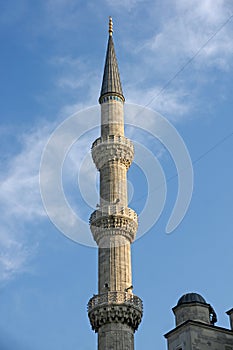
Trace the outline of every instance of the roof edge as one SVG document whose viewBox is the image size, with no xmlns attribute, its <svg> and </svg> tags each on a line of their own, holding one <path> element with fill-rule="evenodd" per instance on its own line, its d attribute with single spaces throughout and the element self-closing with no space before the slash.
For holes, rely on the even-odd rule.
<svg viewBox="0 0 233 350">
<path fill-rule="evenodd" d="M 226 332 L 233 336 L 233 331 L 230 329 L 213 325 L 212 324 L 208 324 L 198 321 L 188 320 L 186 321 L 168 332 L 163 336 L 166 338 L 171 334 L 174 332 L 175 332 L 184 326 L 189 325 L 199 326 L 210 329 Z"/>
</svg>

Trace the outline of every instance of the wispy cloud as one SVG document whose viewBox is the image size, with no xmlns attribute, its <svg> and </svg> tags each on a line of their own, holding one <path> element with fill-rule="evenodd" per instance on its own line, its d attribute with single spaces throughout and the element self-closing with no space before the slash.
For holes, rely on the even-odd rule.
<svg viewBox="0 0 233 350">
<path fill-rule="evenodd" d="M 57 71 L 56 78 L 54 79 L 54 83 L 57 89 L 62 89 L 63 93 L 75 95 L 76 96 L 76 100 L 80 100 L 79 96 L 82 96 L 82 101 L 88 101 L 88 106 L 95 104 L 97 100 L 96 96 L 99 89 L 100 82 L 100 78 L 97 73 L 96 69 L 93 69 L 93 65 L 91 61 L 80 57 L 76 58 L 71 56 L 55 56 L 50 60 L 50 64 L 55 67 Z M 83 107 L 87 106 L 86 102 Z"/>
<path fill-rule="evenodd" d="M 40 242 L 36 225 L 45 222 L 48 218 L 42 203 L 39 185 L 39 179 L 40 163 L 43 150 L 51 134 L 55 128 L 57 123 L 45 122 L 43 124 L 38 125 L 28 132 L 21 136 L 14 135 L 14 137 L 19 137 L 19 152 L 6 159 L 2 159 L 4 166 L 2 166 L 0 190 L 0 208 L 1 212 L 0 231 L 0 283 L 6 282 L 20 273 L 27 271 L 31 271 L 30 264 L 32 258 L 36 255 L 38 245 Z M 78 215 L 83 213 L 83 205 L 86 201 L 91 207 L 97 203 L 97 191 L 96 194 L 95 204 L 93 204 L 93 190 L 95 186 L 95 178 L 96 172 L 91 170 L 95 167 L 90 158 L 85 159 L 86 155 L 90 153 L 90 147 L 95 136 L 88 134 L 83 136 L 76 146 L 67 154 L 63 172 L 63 183 L 67 198 Z M 63 147 L 63 142 L 67 135 L 62 135 L 56 146 L 56 151 Z M 65 217 L 63 212 L 60 216 L 64 217 L 64 222 L 69 222 L 69 218 Z M 77 200 L 78 196 L 80 196 L 78 187 L 81 183 L 81 197 Z M 12 130 L 9 130 L 9 137 L 13 137 Z M 84 120 L 80 117 L 80 124 Z M 89 186 L 93 182 L 93 189 Z M 76 126 L 79 127 L 78 121 Z M 83 198 L 84 202 L 80 199 Z"/>
<path fill-rule="evenodd" d="M 127 100 L 149 106 L 175 121 L 179 121 L 195 110 L 203 108 L 204 98 L 203 91 L 218 73 L 225 73 L 232 67 L 233 49 L 233 43 L 231 39 L 233 35 L 233 30 L 230 22 L 226 23 L 233 11 L 232 2 L 225 0 L 218 0 L 214 2 L 208 0 L 187 2 L 182 0 L 169 1 L 166 9 L 162 6 L 159 20 L 157 10 L 157 4 L 151 4 L 148 14 L 147 25 L 151 32 L 140 37 L 134 36 L 127 38 L 124 47 L 130 58 L 134 60 L 133 64 L 127 61 L 120 64 L 124 73 L 124 78 L 126 82 Z M 170 11 L 166 10 L 169 5 Z M 164 17 L 164 21 L 160 20 Z"/>
<path fill-rule="evenodd" d="M 33 131 L 20 137 L 19 143 L 21 146 L 18 154 L 12 156 L 7 159 L 3 160 L 4 166 L 1 176 L 0 193 L 0 207 L 1 211 L 0 234 L 0 281 L 6 280 L 18 273 L 25 270 L 29 258 L 33 255 L 37 245 L 37 239 L 33 236 L 33 232 L 28 232 L 27 224 L 32 223 L 36 220 L 45 217 L 45 213 L 42 207 L 41 202 L 38 183 L 38 175 L 41 153 L 47 137 L 49 133 L 48 126 Z M 17 137 L 12 135 L 10 137 Z"/>
<path fill-rule="evenodd" d="M 232 65 L 233 47 L 231 38 L 233 34 L 232 26 L 228 24 L 215 36 L 187 66 L 184 70 L 173 79 L 174 75 L 186 64 L 229 17 L 233 8 L 231 2 L 227 0 L 217 0 L 213 2 L 208 0 L 188 2 L 183 0 L 167 1 L 167 6 L 162 5 L 158 13 L 158 2 L 147 1 L 146 10 L 148 14 L 146 27 L 144 21 L 140 21 L 141 11 L 138 11 L 142 5 L 140 0 L 123 0 L 117 3 L 103 0 L 110 8 L 132 10 L 133 25 L 139 28 L 130 36 L 120 37 L 124 31 L 122 26 L 118 33 L 118 47 L 120 43 L 125 50 L 124 59 L 119 61 L 122 74 L 127 101 L 143 104 L 147 104 L 169 80 L 173 81 L 162 95 L 149 105 L 162 113 L 172 116 L 173 120 L 179 120 L 187 115 L 198 99 L 198 89 L 193 91 L 191 85 L 198 84 L 203 85 L 209 82 L 208 77 L 213 76 L 213 70 L 228 71 Z M 101 81 L 101 72 L 97 70 L 91 56 L 85 57 L 79 54 L 77 56 L 64 54 L 55 56 L 49 60 L 54 69 L 54 85 L 58 95 L 65 95 L 69 101 L 65 107 L 59 106 L 60 110 L 70 112 L 75 111 L 77 104 L 80 108 L 96 104 Z M 48 15 L 59 27 L 60 23 L 74 32 L 84 22 L 79 22 L 80 13 L 78 13 L 77 28 L 73 27 L 73 14 L 77 14 L 78 8 L 73 0 L 66 1 L 60 0 L 55 5 L 53 1 L 49 1 L 43 6 L 45 19 Z M 151 30 L 144 33 L 142 26 Z M 87 11 L 94 11 L 94 4 Z M 143 33 L 138 36 L 139 31 Z M 101 57 L 104 58 L 104 51 Z M 70 18 L 70 22 L 66 19 Z M 49 28 L 45 29 L 49 32 Z"/>
<path fill-rule="evenodd" d="M 233 44 L 231 38 L 233 33 L 232 26 L 226 24 L 222 29 L 221 27 L 233 13 L 233 6 L 228 1 L 222 0 L 218 0 L 214 2 L 209 0 L 186 2 L 188 1 L 178 0 L 175 3 L 173 16 L 165 22 L 157 32 L 150 38 L 142 49 L 151 51 L 159 55 L 165 69 L 169 67 L 170 62 L 178 64 L 184 62 L 186 58 L 191 58 L 207 41 L 215 33 L 221 28 L 217 34 L 212 38 L 202 50 L 195 60 L 199 70 L 201 68 L 205 69 L 207 66 L 214 65 L 218 68 L 227 68 L 232 61 L 233 49 Z"/>
<path fill-rule="evenodd" d="M 124 72 L 124 88 L 128 102 L 137 103 L 153 108 L 168 117 L 173 121 L 181 121 L 194 108 L 198 93 L 192 95 L 190 80 L 207 83 L 210 74 L 209 70 L 213 68 L 218 70 L 225 71 L 232 67 L 233 43 L 231 39 L 233 35 L 232 26 L 228 24 L 209 42 L 192 63 L 192 69 L 200 74 L 189 74 L 189 80 L 179 76 L 160 94 L 161 89 L 189 58 L 193 56 L 197 51 L 227 19 L 233 11 L 232 2 L 227 0 L 208 0 L 188 2 L 184 0 L 167 1 L 171 11 L 166 12 L 166 21 L 158 20 L 158 26 L 153 25 L 159 16 L 163 19 L 163 13 L 159 14 L 154 11 L 158 9 L 158 3 L 148 2 L 149 13 L 147 25 L 150 34 L 125 39 L 124 49 L 130 56 L 120 63 L 121 72 Z M 1 211 L 0 236 L 0 280 L 6 280 L 25 269 L 37 246 L 37 239 L 32 239 L 32 234 L 28 232 L 28 228 L 36 220 L 42 220 L 46 217 L 41 201 L 38 183 L 38 176 L 41 153 L 48 137 L 54 125 L 48 123 L 20 137 L 18 141 L 20 145 L 18 153 L 3 159 L 0 190 L 0 207 Z M 49 61 L 56 71 L 54 75 L 54 87 L 57 91 L 57 95 L 65 94 L 75 96 L 75 102 L 66 102 L 60 107 L 59 118 L 67 116 L 80 109 L 96 104 L 102 76 L 97 71 L 92 61 L 80 55 L 74 56 L 65 55 L 56 55 Z M 51 25 L 55 29 L 68 29 L 77 28 L 77 19 L 81 21 L 81 13 L 75 1 L 60 0 L 58 1 L 47 1 L 40 13 L 43 25 L 37 27 L 40 34 L 51 33 Z M 130 11 L 140 8 L 141 1 L 133 0 L 124 0 L 117 2 L 105 0 L 106 4 L 115 10 L 124 8 Z M 91 175 L 93 164 L 87 161 L 82 168 L 83 173 L 82 178 L 86 178 L 94 184 L 96 177 Z M 83 161 L 83 155 L 77 158 L 77 150 L 71 156 L 64 173 L 69 174 L 69 170 Z M 28 2 L 24 1 L 24 6 L 16 9 L 11 21 L 15 23 L 24 17 L 27 11 Z M 93 188 L 88 187 L 89 182 L 83 180 L 83 186 L 87 201 L 93 205 L 92 196 Z M 133 16 L 140 30 L 140 25 L 145 27 L 145 22 L 139 22 L 140 11 L 134 11 Z M 86 146 L 90 147 L 90 140 L 87 136 L 80 145 L 84 150 Z M 1 19 L 1 24 L 6 23 L 7 15 L 6 10 Z M 165 12 L 165 6 L 160 10 Z M 150 123 L 150 119 L 145 122 Z"/>
<path fill-rule="evenodd" d="M 162 92 L 162 87 L 158 87 L 146 89 L 135 88 L 134 86 L 130 86 L 127 88 L 128 102 L 133 103 L 136 101 L 140 101 L 140 105 L 151 108 L 160 113 L 163 114 L 172 121 L 181 121 L 184 117 L 187 117 L 188 112 L 193 108 L 192 101 L 189 97 L 187 91 L 180 89 L 175 90 L 171 89 L 166 90 Z"/>
</svg>

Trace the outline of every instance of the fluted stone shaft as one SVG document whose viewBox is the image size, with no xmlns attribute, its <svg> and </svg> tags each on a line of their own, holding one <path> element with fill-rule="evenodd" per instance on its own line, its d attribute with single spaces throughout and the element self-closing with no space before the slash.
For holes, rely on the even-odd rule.
<svg viewBox="0 0 233 350">
<path fill-rule="evenodd" d="M 104 103 L 101 104 L 101 135 L 104 139 L 105 136 L 112 135 L 117 135 L 124 136 L 124 118 L 123 103 L 124 102 L 119 99 L 111 99 L 112 96 L 106 96 L 105 99 Z"/>
<path fill-rule="evenodd" d="M 123 164 L 118 160 L 111 162 L 106 162 L 105 166 L 100 169 L 100 205 L 102 205 L 105 201 L 110 203 L 119 202 L 123 206 L 127 206 L 128 203 L 127 198 L 127 181 L 126 176 L 127 170 L 124 164 Z M 123 101 L 112 99 L 112 96 L 107 96 L 105 101 L 101 105 L 101 135 L 102 139 L 105 139 L 112 135 L 117 136 L 124 136 L 124 122 Z"/>
<path fill-rule="evenodd" d="M 126 208 L 128 202 L 127 197 L 127 171 L 125 166 L 118 161 L 113 161 L 106 164 L 100 171 L 100 206 L 111 204 L 118 204 Z"/>
<path fill-rule="evenodd" d="M 112 291 L 125 291 L 128 287 L 132 285 L 131 260 L 131 256 L 130 243 L 127 238 L 123 237 L 115 236 L 110 238 L 109 239 L 110 248 L 99 248 L 99 271 L 98 275 L 99 279 L 99 293 L 105 293 L 107 290 Z M 107 245 L 105 241 L 105 246 Z"/>
</svg>

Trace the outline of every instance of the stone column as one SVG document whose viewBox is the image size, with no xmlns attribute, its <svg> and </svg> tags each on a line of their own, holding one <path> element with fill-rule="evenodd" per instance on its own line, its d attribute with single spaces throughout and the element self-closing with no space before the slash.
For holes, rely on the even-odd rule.
<svg viewBox="0 0 233 350">
<path fill-rule="evenodd" d="M 88 314 L 93 331 L 98 332 L 98 350 L 134 350 L 134 333 L 140 324 L 142 316 L 142 301 L 133 292 L 131 266 L 131 244 L 135 238 L 138 225 L 137 214 L 128 207 L 127 188 L 127 172 L 133 160 L 134 150 L 132 142 L 124 136 L 124 99 L 112 35 L 113 34 L 112 19 L 109 18 L 109 36 L 101 91 L 99 101 L 101 108 L 101 136 L 92 144 L 92 157 L 95 164 L 100 173 L 100 199 L 98 207 L 90 216 L 90 228 L 99 250 L 98 259 L 98 294 L 93 296 L 88 303 Z"/>
<path fill-rule="evenodd" d="M 123 111 L 123 101 L 108 99 L 102 105 L 102 121 L 101 136 L 92 144 L 92 156 L 95 164 L 100 173 L 100 201 L 99 208 L 93 212 L 90 218 L 90 225 L 93 236 L 99 247 L 98 260 L 98 294 L 89 301 L 88 308 L 88 313 L 93 330 L 98 333 L 98 350 L 105 350 L 134 350 L 134 333 L 141 321 L 142 313 L 142 301 L 132 293 L 131 250 L 131 244 L 135 237 L 138 225 L 136 213 L 128 207 L 127 190 L 127 171 L 133 161 L 134 149 L 132 142 L 124 136 Z"/>
</svg>

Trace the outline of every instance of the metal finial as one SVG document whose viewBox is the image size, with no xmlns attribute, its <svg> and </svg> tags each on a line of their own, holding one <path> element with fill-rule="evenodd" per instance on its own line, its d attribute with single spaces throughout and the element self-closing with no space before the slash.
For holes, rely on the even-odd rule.
<svg viewBox="0 0 233 350">
<path fill-rule="evenodd" d="M 109 20 L 109 35 L 112 36 L 113 30 L 113 25 L 112 18 L 110 15 Z"/>
</svg>

